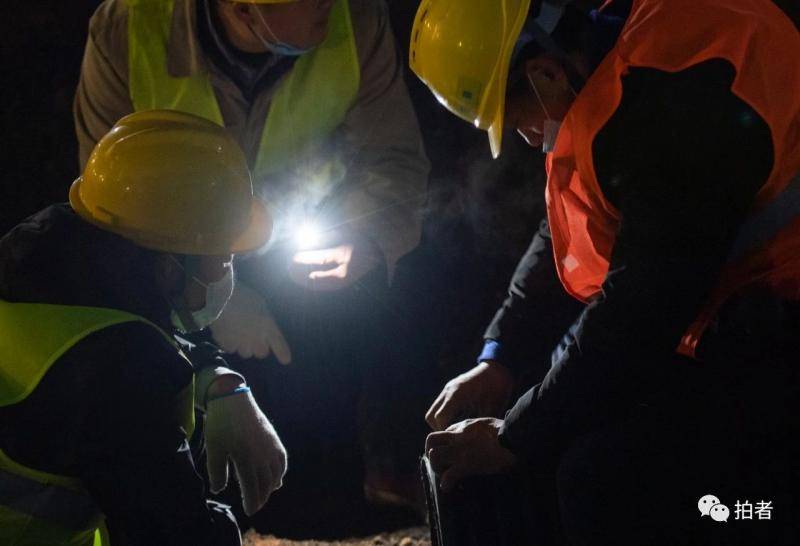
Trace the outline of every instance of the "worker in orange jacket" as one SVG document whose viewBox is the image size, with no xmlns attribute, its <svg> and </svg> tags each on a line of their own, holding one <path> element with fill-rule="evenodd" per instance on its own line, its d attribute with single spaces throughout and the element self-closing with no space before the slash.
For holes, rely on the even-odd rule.
<svg viewBox="0 0 800 546">
<path fill-rule="evenodd" d="M 796 408 L 800 263 L 800 66 L 797 11 L 769 0 L 606 2 L 601 9 L 525 0 L 423 0 L 412 33 L 410 66 L 450 111 L 488 132 L 494 156 L 500 153 L 504 128 L 515 129 L 531 145 L 547 152 L 547 220 L 514 274 L 508 298 L 490 326 L 478 366 L 449 382 L 426 415 L 433 432 L 425 448 L 444 492 L 456 490 L 466 477 L 523 471 L 540 475 L 531 498 L 558 523 L 545 539 L 542 525 L 536 527 L 540 539 L 579 544 L 677 544 L 701 533 L 728 533 L 715 525 L 727 508 L 733 524 L 737 499 L 776 504 L 773 527 L 740 528 L 735 537 L 750 543 L 798 532 L 791 518 L 791 449 L 785 440 L 796 426 L 791 407 Z M 503 418 L 499 418 L 515 392 L 522 395 Z M 710 493 L 717 502 L 707 507 L 698 503 Z M 559 283 L 563 297 L 552 295 Z"/>
</svg>

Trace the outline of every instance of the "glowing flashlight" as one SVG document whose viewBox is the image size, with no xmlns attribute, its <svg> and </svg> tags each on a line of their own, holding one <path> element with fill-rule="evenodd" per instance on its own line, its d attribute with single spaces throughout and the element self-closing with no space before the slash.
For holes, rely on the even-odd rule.
<svg viewBox="0 0 800 546">
<path fill-rule="evenodd" d="M 321 236 L 320 230 L 314 223 L 306 222 L 299 227 L 296 233 L 295 238 L 298 247 L 302 249 L 307 249 L 315 246 L 319 243 Z"/>
</svg>

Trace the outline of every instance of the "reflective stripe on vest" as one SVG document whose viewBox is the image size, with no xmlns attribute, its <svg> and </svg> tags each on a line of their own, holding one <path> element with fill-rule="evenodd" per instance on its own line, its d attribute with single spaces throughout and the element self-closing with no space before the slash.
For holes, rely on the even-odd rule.
<svg viewBox="0 0 800 546">
<path fill-rule="evenodd" d="M 102 514 L 79 479 L 51 474 L 26 467 L 14 461 L 0 449 L 0 544 L 13 544 L 19 546 L 59 545 L 82 546 L 108 546 L 109 542 L 100 530 L 104 528 Z"/>
<path fill-rule="evenodd" d="M 90 334 L 115 325 L 130 322 L 142 322 L 155 328 L 170 344 L 175 345 L 174 340 L 165 332 L 142 317 L 112 309 L 44 304 L 12 303 L 0 300 L 0 407 L 15 404 L 27 398 L 36 388 L 49 369 L 72 347 Z M 27 467 L 11 459 L 0 449 L 0 540 L 3 544 L 13 539 L 13 544 L 99 544 L 95 531 L 103 519 L 79 479 L 47 473 Z M 166 417 L 183 426 L 188 437 L 194 430 L 193 379 L 176 399 L 176 415 Z"/>
<path fill-rule="evenodd" d="M 46 484 L 0 469 L 0 504 L 21 513 L 27 514 L 62 526 L 68 529 L 78 531 L 97 528 L 101 515 L 99 509 L 90 496 L 57 486 Z"/>
<path fill-rule="evenodd" d="M 800 35 L 790 20 L 770 0 L 636 0 L 616 45 L 588 80 L 565 117 L 553 153 L 548 154 L 547 208 L 558 274 L 567 292 L 586 302 L 598 294 L 608 272 L 610 258 L 621 221 L 620 213 L 605 199 L 594 171 L 592 147 L 595 138 L 616 110 L 622 98 L 622 77 L 632 67 L 647 67 L 675 73 L 716 57 L 730 62 L 737 72 L 731 91 L 753 108 L 770 128 L 774 153 L 772 171 L 756 198 L 751 219 L 742 227 L 735 249 L 706 305 L 681 341 L 680 352 L 691 356 L 705 328 L 720 306 L 732 295 L 752 282 L 765 282 L 783 296 L 800 298 L 800 213 L 796 188 L 789 183 L 800 170 L 800 84 L 800 63 L 797 56 L 786 56 L 786 51 L 800 51 Z"/>
<path fill-rule="evenodd" d="M 355 101 L 360 84 L 360 71 L 348 0 L 337 0 L 332 7 L 327 36 L 324 42 L 313 50 L 301 56 L 279 84 L 272 99 L 254 164 L 257 181 L 265 176 L 295 166 L 304 154 L 313 153 L 343 121 L 347 112 Z M 173 14 L 174 0 L 126 0 L 129 10 L 128 20 L 129 54 L 129 91 L 135 110 L 170 109 L 185 111 L 225 125 L 208 74 L 201 70 L 188 77 L 177 78 L 170 75 L 167 67 L 168 47 Z"/>
<path fill-rule="evenodd" d="M 10 405 L 22 400 L 30 394 L 53 363 L 78 341 L 92 333 L 117 324 L 134 321 L 148 321 L 132 314 L 110 309 L 42 304 L 11 303 L 0 300 L 0 407 Z"/>
</svg>

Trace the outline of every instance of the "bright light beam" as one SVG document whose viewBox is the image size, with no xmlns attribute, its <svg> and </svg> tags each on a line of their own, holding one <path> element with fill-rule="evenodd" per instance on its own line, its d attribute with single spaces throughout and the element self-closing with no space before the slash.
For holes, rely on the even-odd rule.
<svg viewBox="0 0 800 546">
<path fill-rule="evenodd" d="M 320 241 L 321 237 L 321 233 L 319 229 L 314 223 L 306 222 L 299 227 L 296 233 L 295 238 L 297 244 L 300 249 L 308 249 L 317 245 Z"/>
</svg>

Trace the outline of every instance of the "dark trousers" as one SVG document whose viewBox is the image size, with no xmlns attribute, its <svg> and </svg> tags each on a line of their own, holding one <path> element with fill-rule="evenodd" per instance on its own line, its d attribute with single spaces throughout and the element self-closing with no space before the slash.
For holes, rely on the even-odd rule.
<svg viewBox="0 0 800 546">
<path fill-rule="evenodd" d="M 797 448 L 800 372 L 795 359 L 767 355 L 749 363 L 729 353 L 731 359 L 697 364 L 696 369 L 676 371 L 674 381 L 618 419 L 576 439 L 554 464 L 524 463 L 512 474 L 471 480 L 448 499 L 450 513 L 446 522 L 456 540 L 452 544 L 535 545 L 539 546 L 660 545 L 788 545 L 800 544 L 800 452 Z M 731 511 L 727 522 L 718 522 L 698 511 L 699 498 L 712 493 Z M 770 519 L 759 519 L 757 508 L 760 502 L 771 502 Z"/>
<path fill-rule="evenodd" d="M 284 366 L 271 356 L 263 360 L 230 357 L 228 362 L 245 376 L 257 401 L 277 430 L 289 453 L 288 471 L 282 489 L 273 494 L 268 504 L 251 522 L 260 530 L 285 536 L 338 535 L 353 527 L 352 519 L 363 513 L 363 445 L 371 441 L 362 434 L 366 418 L 374 420 L 387 391 L 395 389 L 395 364 L 389 356 L 388 324 L 391 317 L 385 267 L 376 269 L 348 288 L 334 292 L 316 292 L 297 286 L 287 275 L 288 254 L 280 250 L 238 264 L 239 279 L 264 295 L 268 306 L 290 345 L 293 357 L 291 364 Z"/>
</svg>

